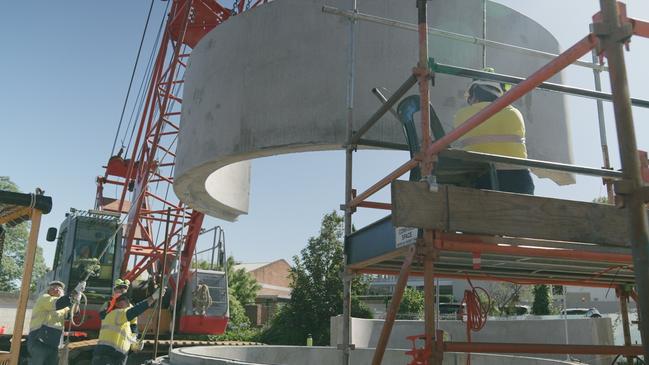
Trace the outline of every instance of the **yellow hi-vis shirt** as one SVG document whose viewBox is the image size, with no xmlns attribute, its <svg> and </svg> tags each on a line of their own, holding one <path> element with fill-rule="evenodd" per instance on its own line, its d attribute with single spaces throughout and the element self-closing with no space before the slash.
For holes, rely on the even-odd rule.
<svg viewBox="0 0 649 365">
<path fill-rule="evenodd" d="M 525 142 L 525 127 L 523 117 L 519 110 L 511 106 L 507 106 L 499 112 L 460 138 L 456 143 L 463 150 L 508 156 L 520 158 L 527 158 L 527 152 Z M 454 120 L 454 127 L 456 128 L 477 113 L 489 105 L 489 102 L 479 102 L 460 109 L 456 114 Z"/>
<path fill-rule="evenodd" d="M 130 321 L 128 321 L 126 313 L 129 308 L 123 308 L 121 309 L 115 309 L 108 313 L 102 322 L 98 340 L 98 345 L 105 345 L 110 347 L 123 354 L 128 354 L 131 344 L 136 340 L 130 328 Z"/>
<path fill-rule="evenodd" d="M 137 328 L 138 323 L 138 319 L 139 318 L 135 317 L 130 322 L 131 325 L 135 327 L 133 328 Z M 110 302 L 105 302 L 100 309 L 100 313 L 102 311 L 106 311 L 108 308 Z M 127 310 L 133 307 L 133 305 L 129 304 L 130 305 L 126 308 Z"/>
<path fill-rule="evenodd" d="M 44 326 L 63 331 L 65 318 L 70 309 L 67 307 L 56 311 L 56 302 L 59 298 L 45 293 L 39 297 L 34 305 L 30 322 L 30 332 L 34 331 Z"/>
</svg>

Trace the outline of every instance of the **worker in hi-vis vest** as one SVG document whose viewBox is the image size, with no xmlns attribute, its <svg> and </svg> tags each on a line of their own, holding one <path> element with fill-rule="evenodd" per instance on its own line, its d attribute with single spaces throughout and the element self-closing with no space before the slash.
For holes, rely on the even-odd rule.
<svg viewBox="0 0 649 365">
<path fill-rule="evenodd" d="M 518 109 L 509 105 L 463 136 L 455 144 L 464 150 L 521 158 L 527 158 L 527 151 L 525 141 L 525 125 L 522 115 Z M 490 174 L 485 174 L 476 179 L 473 187 L 480 189 L 486 189 L 527 194 L 534 194 L 534 186 L 529 169 L 512 165 L 495 164 L 498 181 L 498 187 L 493 186 Z M 486 107 L 504 93 L 505 85 L 500 83 L 489 81 L 475 80 L 470 85 L 465 95 L 469 106 L 460 109 L 455 115 L 454 124 L 455 128 Z"/>
<path fill-rule="evenodd" d="M 62 344 L 64 325 L 66 318 L 70 311 L 70 307 L 73 300 L 78 303 L 80 299 L 81 294 L 85 289 L 85 281 L 80 282 L 70 294 L 64 296 L 64 284 L 60 281 L 53 281 L 49 283 L 46 292 L 39 297 L 34 305 L 30 322 L 30 330 L 27 341 L 29 356 L 28 364 L 32 365 L 49 364 L 58 364 L 58 354 L 59 348 Z"/>
<path fill-rule="evenodd" d="M 130 324 L 132 320 L 152 306 L 158 297 L 165 294 L 165 288 L 158 288 L 153 295 L 131 307 L 127 294 L 123 294 L 116 300 L 114 308 L 106 314 L 102 321 L 97 345 L 94 350 L 91 365 L 125 365 L 131 345 L 138 340 L 131 330 Z"/>
<path fill-rule="evenodd" d="M 103 304 L 100 310 L 99 314 L 101 318 L 104 318 L 106 314 L 114 308 L 116 300 L 122 295 L 127 293 L 130 285 L 130 281 L 125 279 L 116 279 L 114 283 L 111 300 Z M 132 333 L 136 335 L 138 330 L 137 325 L 137 316 L 130 323 Z M 133 306 L 130 304 L 129 308 Z"/>
</svg>

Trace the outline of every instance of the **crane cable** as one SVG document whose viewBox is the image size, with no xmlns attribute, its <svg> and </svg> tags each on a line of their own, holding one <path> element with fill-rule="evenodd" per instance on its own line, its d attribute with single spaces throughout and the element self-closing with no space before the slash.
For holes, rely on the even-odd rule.
<svg viewBox="0 0 649 365">
<path fill-rule="evenodd" d="M 491 299 L 487 291 L 483 287 L 474 286 L 469 278 L 467 278 L 471 290 L 465 290 L 463 299 L 460 306 L 466 305 L 466 311 L 467 317 L 466 322 L 467 328 L 466 332 L 467 334 L 467 342 L 471 343 L 471 332 L 474 331 L 476 332 L 481 330 L 486 324 L 489 310 L 491 307 Z M 466 364 L 471 365 L 471 357 L 470 353 L 467 353 L 467 359 Z M 480 297 L 481 293 L 486 300 L 486 305 Z"/>
<path fill-rule="evenodd" d="M 156 57 L 154 50 L 158 49 L 158 45 L 160 41 L 163 27 L 164 27 L 166 17 L 163 16 L 160 23 L 154 44 L 144 74 L 148 77 L 143 77 L 139 89 L 138 94 L 129 118 L 129 123 L 126 128 L 122 144 L 128 133 L 128 129 L 132 122 L 133 126 L 128 137 L 128 144 L 126 147 L 126 151 L 125 155 L 127 155 L 131 145 L 137 124 L 133 122 L 137 108 L 137 115 L 139 115 L 142 111 L 145 98 L 145 93 L 142 91 L 145 89 L 145 85 L 149 84 L 152 78 L 152 66 Z M 168 14 L 169 5 L 172 1 L 168 1 L 163 14 Z"/>
<path fill-rule="evenodd" d="M 111 157 L 114 151 L 121 127 L 126 106 L 134 78 L 135 73 L 143 45 L 143 43 L 148 27 L 154 1 L 152 0 L 148 13 L 135 62 L 121 115 L 114 141 L 111 153 Z M 67 356 L 69 352 L 68 346 L 69 344 L 69 333 L 71 330 L 72 325 L 78 326 L 84 322 L 86 316 L 87 298 L 84 293 L 81 293 L 81 298 L 79 302 L 84 302 L 83 306 L 83 310 L 80 310 L 79 303 L 73 303 L 71 309 L 71 316 L 68 325 L 68 333 L 66 334 L 65 349 L 66 347 L 65 356 Z M 104 240 L 107 244 L 97 258 L 99 262 L 108 251 L 110 239 L 115 239 L 117 234 L 121 228 L 121 224 L 125 221 L 128 216 L 128 213 L 121 221 L 119 227 L 114 231 L 112 235 Z M 81 319 L 77 324 L 73 318 L 75 311 L 79 311 L 84 312 Z M 156 44 L 159 40 L 162 26 L 164 23 L 164 17 L 163 17 L 156 41 Z M 83 281 L 87 281 L 92 273 L 88 272 Z M 168 3 L 164 13 L 166 13 L 169 5 Z M 144 192 L 143 190 L 140 195 Z M 124 140 L 122 140 L 123 145 Z"/>
<path fill-rule="evenodd" d="M 156 303 L 151 312 L 142 332 L 139 337 L 135 342 L 134 351 L 141 351 L 144 346 L 144 341 L 146 334 L 153 319 L 158 310 L 158 306 L 162 306 L 161 300 L 157 300 L 160 298 L 154 298 Z M 171 269 L 168 274 L 162 273 L 162 278 L 160 287 L 165 289 L 169 281 L 169 277 L 172 275 Z M 174 258 L 171 264 L 171 268 L 175 266 L 179 256 L 178 253 Z"/>
<path fill-rule="evenodd" d="M 115 148 L 123 120 L 125 111 L 127 105 L 142 49 L 144 41 L 147 31 L 155 0 L 152 0 L 148 11 L 146 20 L 132 72 L 124 102 L 113 144 L 111 151 L 111 156 L 114 154 Z M 87 304 L 87 298 L 84 293 L 80 293 L 80 297 L 79 301 L 73 300 L 70 319 L 68 323 L 68 330 L 66 335 L 65 348 L 66 349 L 65 353 L 66 359 L 69 354 L 69 346 L 70 341 L 69 337 L 72 325 L 77 327 L 85 321 Z M 107 252 L 110 245 L 106 244 L 103 250 L 97 259 L 100 260 L 105 254 Z M 74 321 L 74 314 L 78 311 L 83 313 L 79 322 Z M 88 272 L 83 281 L 87 281 L 92 274 L 92 272 Z M 119 230 L 119 228 L 109 237 L 114 238 Z M 159 29 L 156 44 L 159 39 L 161 29 Z M 80 305 L 83 301 L 83 310 L 80 310 Z M 163 286 L 165 281 L 164 272 L 163 274 Z M 145 327 L 145 334 L 148 326 L 149 322 Z M 123 146 L 126 133 L 122 141 Z M 164 16 L 161 25 L 164 24 Z M 106 243 L 110 242 L 110 240 L 106 239 Z M 164 13 L 169 5 L 168 3 Z M 160 305 L 160 303 L 156 303 L 156 305 Z"/>
<path fill-rule="evenodd" d="M 151 0 L 150 7 L 147 16 L 144 28 L 140 42 L 136 58 L 133 68 L 129 84 L 123 105 L 120 118 L 113 145 L 111 151 L 111 156 L 114 154 L 115 148 L 121 127 L 123 121 L 125 110 L 127 105 L 131 90 L 136 71 L 144 41 L 153 7 L 154 3 L 154 0 Z"/>
</svg>

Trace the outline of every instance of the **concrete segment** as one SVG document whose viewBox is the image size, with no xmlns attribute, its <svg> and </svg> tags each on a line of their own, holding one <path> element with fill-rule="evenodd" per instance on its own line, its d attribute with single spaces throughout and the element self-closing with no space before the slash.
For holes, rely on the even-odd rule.
<svg viewBox="0 0 649 365">
<path fill-rule="evenodd" d="M 313 365 L 335 365 L 341 363 L 340 350 L 330 347 L 267 346 L 217 346 L 213 347 L 190 347 L 174 349 L 169 356 L 169 365 L 198 365 L 217 364 L 221 365 L 240 364 Z M 574 364 L 566 361 L 501 355 L 473 354 L 470 362 L 475 365 L 539 365 Z M 394 364 L 404 364 L 412 361 L 412 357 L 405 355 L 405 349 L 390 349 L 386 352 L 382 363 L 387 365 Z M 355 364 L 370 364 L 374 349 L 357 349 L 351 352 L 350 363 Z M 466 363 L 466 354 L 446 353 L 443 365 L 458 365 Z"/>
<path fill-rule="evenodd" d="M 482 330 L 472 333 L 472 340 L 476 342 L 565 344 L 564 319 L 539 319 L 531 316 L 527 319 L 519 320 L 500 319 L 496 320 L 490 319 Z M 589 345 L 614 345 L 612 323 L 611 318 L 586 318 L 582 319 L 568 319 L 568 336 L 570 344 Z M 376 320 L 352 318 L 351 329 L 351 342 L 358 347 L 375 347 L 383 324 L 384 320 Z M 409 320 L 400 320 L 395 322 L 388 344 L 388 348 L 405 348 L 410 346 L 410 342 L 405 337 L 424 333 L 423 321 Z M 438 327 L 448 333 L 451 341 L 466 341 L 466 323 L 456 320 L 441 320 Z M 335 346 L 342 343 L 342 316 L 331 317 L 330 345 Z M 592 365 L 608 365 L 613 360 L 613 356 L 601 355 L 574 355 L 581 360 Z M 555 355 L 539 354 L 538 357 L 560 359 L 564 359 L 566 355 Z"/>
<path fill-rule="evenodd" d="M 209 33 L 192 52 L 184 90 L 181 128 L 177 153 L 174 189 L 179 198 L 194 208 L 211 215 L 231 221 L 248 211 L 250 166 L 246 160 L 264 156 L 307 151 L 339 149 L 345 142 L 349 20 L 321 12 L 324 4 L 347 10 L 349 0 L 277 0 L 230 19 Z M 370 91 L 374 87 L 386 87 L 389 93 L 397 89 L 410 74 L 417 59 L 417 34 L 411 31 L 360 21 L 358 29 L 354 126 L 357 130 L 380 105 Z M 539 91 L 526 96 L 516 104 L 526 119 L 528 151 L 531 158 L 568 163 L 572 162 L 564 98 L 559 94 Z M 558 53 L 558 42 L 542 27 L 528 18 L 502 5 L 488 2 L 488 39 Z M 429 26 L 473 36 L 482 36 L 481 2 L 470 0 L 430 1 Z M 446 130 L 450 131 L 454 113 L 466 104 L 463 94 L 471 80 L 438 74 L 431 92 L 431 100 Z M 431 56 L 439 62 L 481 69 L 481 46 L 432 36 L 429 46 Z M 513 52 L 488 48 L 487 63 L 499 72 L 524 77 L 545 64 L 545 60 Z M 397 0 L 358 0 L 359 11 L 370 14 L 416 24 L 416 3 Z M 364 138 L 403 143 L 404 139 L 400 125 L 388 113 Z M 564 174 L 551 174 L 541 171 L 538 175 L 549 177 L 561 184 L 574 183 L 574 176 Z M 558 75 L 550 81 L 562 82 Z M 410 94 L 418 93 L 416 86 Z"/>
</svg>

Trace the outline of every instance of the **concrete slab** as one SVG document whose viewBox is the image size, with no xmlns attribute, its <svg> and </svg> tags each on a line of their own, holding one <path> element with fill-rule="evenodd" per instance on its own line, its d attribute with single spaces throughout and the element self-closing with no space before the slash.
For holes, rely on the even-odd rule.
<svg viewBox="0 0 649 365">
<path fill-rule="evenodd" d="M 311 365 L 334 365 L 342 363 L 341 351 L 331 347 L 268 346 L 215 346 L 213 347 L 191 347 L 174 349 L 169 356 L 169 364 L 175 365 L 240 364 Z M 569 362 L 528 357 L 519 357 L 499 355 L 473 354 L 470 362 L 475 365 L 539 365 L 574 364 Z M 405 355 L 406 349 L 387 349 L 382 364 L 404 364 L 412 361 L 412 357 Z M 351 352 L 350 364 L 370 364 L 375 349 L 358 348 Z M 443 365 L 458 365 L 466 363 L 466 354 L 446 353 Z"/>
<path fill-rule="evenodd" d="M 349 20 L 323 13 L 322 6 L 327 5 L 345 9 L 350 5 L 348 0 L 277 0 L 228 20 L 204 37 L 192 52 L 186 75 L 179 142 L 177 150 L 174 190 L 180 198 L 194 208 L 213 216 L 232 221 L 248 211 L 250 168 L 248 159 L 297 152 L 340 149 L 346 138 Z M 354 128 L 358 129 L 380 105 L 370 91 L 374 87 L 385 87 L 391 94 L 409 76 L 417 58 L 417 36 L 414 32 L 373 23 L 359 22 L 356 52 Z M 515 104 L 522 112 L 526 121 L 528 150 L 531 158 L 568 163 L 572 162 L 564 97 L 559 94 L 539 91 L 528 95 Z M 527 17 L 499 4 L 488 2 L 488 39 L 555 53 L 559 50 L 557 41 L 547 30 Z M 429 23 L 433 27 L 474 36 L 482 35 L 482 3 L 471 0 L 430 2 Z M 466 105 L 464 92 L 471 80 L 438 74 L 432 92 L 432 102 L 446 130 L 450 130 L 455 111 Z M 439 62 L 478 69 L 482 67 L 482 46 L 436 37 L 430 37 L 430 55 Z M 525 77 L 546 63 L 545 59 L 487 48 L 487 64 L 502 73 Z M 405 4 L 399 0 L 358 0 L 359 10 L 365 13 L 416 24 L 415 2 Z M 405 143 L 401 125 L 388 114 L 364 137 L 376 140 Z M 541 176 L 551 177 L 560 184 L 573 183 L 575 178 L 570 175 L 539 172 Z M 562 82 L 558 75 L 551 81 Z"/>
</svg>

